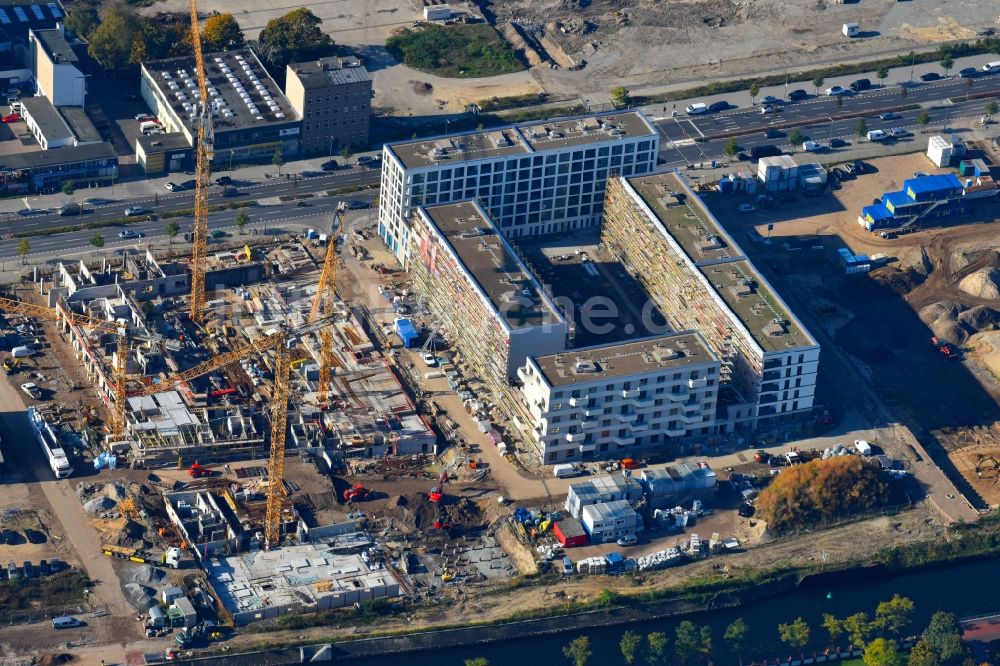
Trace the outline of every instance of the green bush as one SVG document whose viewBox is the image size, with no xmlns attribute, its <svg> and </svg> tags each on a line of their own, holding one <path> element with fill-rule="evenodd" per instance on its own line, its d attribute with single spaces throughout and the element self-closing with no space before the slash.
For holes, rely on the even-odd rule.
<svg viewBox="0 0 1000 666">
<path fill-rule="evenodd" d="M 512 48 L 491 26 L 483 24 L 446 26 L 433 25 L 417 30 L 407 30 L 388 39 L 385 46 L 395 58 L 410 67 L 445 77 L 463 77 L 468 78 L 500 75 L 526 69 Z"/>
</svg>

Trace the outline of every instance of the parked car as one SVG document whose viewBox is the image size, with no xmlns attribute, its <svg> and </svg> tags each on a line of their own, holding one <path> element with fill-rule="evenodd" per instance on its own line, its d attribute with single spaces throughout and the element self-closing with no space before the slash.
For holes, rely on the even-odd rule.
<svg viewBox="0 0 1000 666">
<path fill-rule="evenodd" d="M 421 353 L 421 359 L 427 367 L 437 367 L 438 363 L 437 359 L 434 354 L 429 352 Z"/>
<path fill-rule="evenodd" d="M 838 85 L 836 85 L 826 89 L 825 94 L 827 96 L 840 96 L 849 94 L 849 90 Z"/>
<path fill-rule="evenodd" d="M 214 180 L 215 185 L 222 186 L 227 186 L 232 184 L 232 178 L 229 176 L 220 176 Z"/>
<path fill-rule="evenodd" d="M 935 72 L 929 72 L 920 76 L 920 80 L 926 82 L 936 81 L 941 79 L 943 77 L 939 73 Z"/>
<path fill-rule="evenodd" d="M 743 203 L 738 206 L 738 211 L 742 213 L 750 213 L 755 211 L 757 209 L 751 204 L 747 203 Z"/>
<path fill-rule="evenodd" d="M 131 206 L 126 208 L 124 213 L 126 217 L 137 216 L 145 214 L 147 212 L 145 208 L 141 206 Z"/>
<path fill-rule="evenodd" d="M 35 400 L 40 400 L 42 397 L 41 391 L 34 382 L 29 382 L 21 385 L 20 387 L 22 391 L 30 397 Z"/>
<path fill-rule="evenodd" d="M 891 112 L 887 112 L 879 114 L 878 118 L 881 120 L 890 120 L 898 118 L 898 114 Z"/>
<path fill-rule="evenodd" d="M 780 104 L 781 102 L 780 98 L 778 98 L 772 95 L 766 95 L 761 99 L 761 103 L 767 105 Z"/>
<path fill-rule="evenodd" d="M 791 101 L 799 101 L 807 99 L 809 95 L 806 90 L 802 89 L 795 89 L 788 93 L 787 98 Z"/>
<path fill-rule="evenodd" d="M 807 152 L 817 152 L 823 149 L 823 145 L 816 141 L 812 140 L 806 140 L 802 145 L 802 149 Z"/>
<path fill-rule="evenodd" d="M 752 504 L 744 503 L 739 506 L 738 513 L 739 517 L 744 517 L 748 518 L 753 516 L 755 512 L 755 508 Z"/>
<path fill-rule="evenodd" d="M 25 578 L 31 578 L 35 577 L 35 569 L 30 561 L 25 561 L 22 566 L 23 574 Z"/>
<path fill-rule="evenodd" d="M 831 148 L 843 147 L 847 145 L 847 141 L 843 139 L 837 138 L 832 138 L 829 143 Z"/>
<path fill-rule="evenodd" d="M 975 67 L 970 67 L 961 69 L 958 73 L 958 78 L 974 78 L 978 76 L 979 72 Z"/>
<path fill-rule="evenodd" d="M 865 162 L 861 160 L 855 160 L 851 165 L 854 173 L 857 175 L 862 175 L 871 171 L 872 171 L 872 167 Z"/>
<path fill-rule="evenodd" d="M 617 545 L 621 547 L 626 547 L 635 545 L 638 541 L 638 540 L 635 534 L 628 534 L 623 536 L 616 540 Z"/>
<path fill-rule="evenodd" d="M 713 113 L 724 111 L 730 108 L 730 104 L 726 101 L 718 101 L 711 103 L 708 107 L 708 112 Z"/>
<path fill-rule="evenodd" d="M 328 172 L 337 170 L 339 167 L 339 163 L 335 159 L 331 159 L 322 163 L 320 166 L 320 170 Z"/>
<path fill-rule="evenodd" d="M 155 117 L 149 114 L 145 113 L 139 113 L 134 116 L 135 121 L 139 122 L 154 121 Z"/>
<path fill-rule="evenodd" d="M 39 563 L 38 569 L 40 576 L 49 576 L 52 572 L 49 564 L 46 559 L 41 559 Z"/>
<path fill-rule="evenodd" d="M 853 81 L 850 85 L 850 89 L 855 92 L 860 92 L 865 90 L 869 90 L 872 86 L 871 82 L 868 78 L 864 78 Z"/>
<path fill-rule="evenodd" d="M 72 616 L 61 616 L 52 619 L 52 624 L 53 628 L 58 629 L 76 628 L 77 627 L 83 626 L 83 622 Z"/>
<path fill-rule="evenodd" d="M 188 180 L 183 182 L 179 186 L 181 190 L 188 190 L 195 189 L 196 185 L 196 180 Z"/>
<path fill-rule="evenodd" d="M 165 189 L 171 192 L 176 192 L 182 189 L 175 183 L 169 180 L 165 185 Z"/>
<path fill-rule="evenodd" d="M 783 153 L 780 147 L 772 144 L 768 144 L 766 145 L 756 146 L 751 149 L 749 158 L 753 161 L 759 160 L 762 157 L 768 157 L 781 155 Z"/>
<path fill-rule="evenodd" d="M 20 122 L 22 119 L 21 115 L 17 113 L 12 113 L 8 115 L 2 116 L 3 123 L 9 123 Z"/>
<path fill-rule="evenodd" d="M 20 577 L 20 570 L 18 566 L 13 562 L 9 562 L 7 570 L 9 579 L 13 580 Z"/>
<path fill-rule="evenodd" d="M 380 160 L 380 156 L 372 156 L 362 155 L 357 158 L 357 166 L 372 166 L 376 162 Z"/>
<path fill-rule="evenodd" d="M 897 138 L 911 136 L 911 132 L 904 128 L 900 127 L 894 127 L 889 130 L 889 133 L 892 137 Z"/>
<path fill-rule="evenodd" d="M 124 239 L 134 239 L 143 238 L 143 233 L 132 230 L 127 229 L 122 231 L 118 233 L 119 238 Z"/>
<path fill-rule="evenodd" d="M 368 202 L 360 200 L 351 200 L 345 203 L 348 210 L 353 210 L 366 209 L 371 207 L 371 204 Z"/>
<path fill-rule="evenodd" d="M 685 112 L 689 115 L 696 115 L 703 114 L 708 112 L 708 105 L 699 102 L 689 105 L 685 108 Z"/>
<path fill-rule="evenodd" d="M 572 575 L 574 572 L 573 564 L 571 558 L 565 555 L 562 559 L 561 571 L 563 575 Z"/>
</svg>

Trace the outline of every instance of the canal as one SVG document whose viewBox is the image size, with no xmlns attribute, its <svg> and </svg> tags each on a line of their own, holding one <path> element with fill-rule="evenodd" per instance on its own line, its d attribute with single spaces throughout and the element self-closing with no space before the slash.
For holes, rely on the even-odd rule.
<svg viewBox="0 0 1000 666">
<path fill-rule="evenodd" d="M 897 593 L 912 599 L 915 605 L 914 621 L 908 631 L 918 633 L 938 609 L 953 612 L 959 617 L 1000 610 L 1000 602 L 993 592 L 1000 588 L 1000 566 L 997 560 L 981 560 L 952 566 L 928 568 L 918 572 L 894 577 L 875 575 L 857 579 L 847 574 L 835 583 L 808 584 L 790 593 L 738 608 L 712 611 L 687 617 L 696 624 L 712 626 L 715 664 L 736 663 L 735 656 L 727 654 L 723 637 L 727 624 L 740 617 L 749 625 L 750 633 L 742 660 L 775 657 L 790 652 L 779 640 L 777 625 L 802 617 L 810 624 L 812 641 L 807 650 L 821 650 L 828 646 L 828 636 L 821 624 L 824 612 L 843 618 L 860 611 L 873 616 L 876 605 Z M 576 636 L 588 635 L 593 653 L 591 664 L 604 666 L 624 663 L 619 650 L 619 642 L 626 629 L 642 634 L 656 631 L 665 632 L 672 641 L 676 625 L 685 618 L 635 623 L 627 626 L 581 628 L 579 631 L 483 645 L 347 660 L 351 664 L 362 666 L 439 666 L 462 665 L 467 658 L 486 657 L 492 666 L 516 664 L 568 664 L 561 649 Z"/>
</svg>

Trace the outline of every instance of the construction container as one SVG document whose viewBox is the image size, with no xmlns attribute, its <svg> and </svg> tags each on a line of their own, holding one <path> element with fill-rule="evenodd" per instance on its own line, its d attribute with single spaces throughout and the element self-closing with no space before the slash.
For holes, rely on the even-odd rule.
<svg viewBox="0 0 1000 666">
<path fill-rule="evenodd" d="M 593 542 L 598 543 L 612 542 L 628 534 L 635 534 L 644 528 L 642 517 L 624 500 L 595 504 L 584 507 L 581 513 L 581 523 Z"/>
<path fill-rule="evenodd" d="M 957 136 L 953 136 L 949 139 L 939 135 L 935 135 L 929 138 L 927 154 L 928 158 L 938 167 L 946 167 L 950 165 L 954 159 L 958 159 L 965 155 L 965 146 L 961 139 Z"/>
<path fill-rule="evenodd" d="M 587 535 L 582 525 L 576 518 L 570 517 L 566 517 L 554 523 L 553 528 L 553 534 L 564 548 L 587 545 Z"/>
<path fill-rule="evenodd" d="M 798 165 L 793 157 L 786 155 L 759 158 L 757 175 L 763 189 L 767 192 L 785 191 L 795 189 L 798 185 Z"/>
<path fill-rule="evenodd" d="M 400 318 L 395 320 L 394 324 L 397 335 L 399 336 L 405 348 L 409 349 L 415 343 L 419 336 L 418 332 L 409 320 Z"/>
<path fill-rule="evenodd" d="M 636 501 L 642 497 L 642 487 L 635 479 L 619 474 L 596 477 L 570 485 L 565 506 L 566 511 L 575 518 L 579 518 L 583 507 L 589 505 L 618 500 Z"/>
</svg>

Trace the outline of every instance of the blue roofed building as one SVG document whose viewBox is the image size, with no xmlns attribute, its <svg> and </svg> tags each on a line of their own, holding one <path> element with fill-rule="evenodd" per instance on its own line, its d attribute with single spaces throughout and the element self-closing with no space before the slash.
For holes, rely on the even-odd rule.
<svg viewBox="0 0 1000 666">
<path fill-rule="evenodd" d="M 911 178 L 904 181 L 902 190 L 885 193 L 879 202 L 862 208 L 857 222 L 871 232 L 883 229 L 893 229 L 906 230 L 919 224 L 965 213 L 971 208 L 964 196 L 965 192 L 961 181 L 953 174 L 941 174 Z"/>
</svg>

